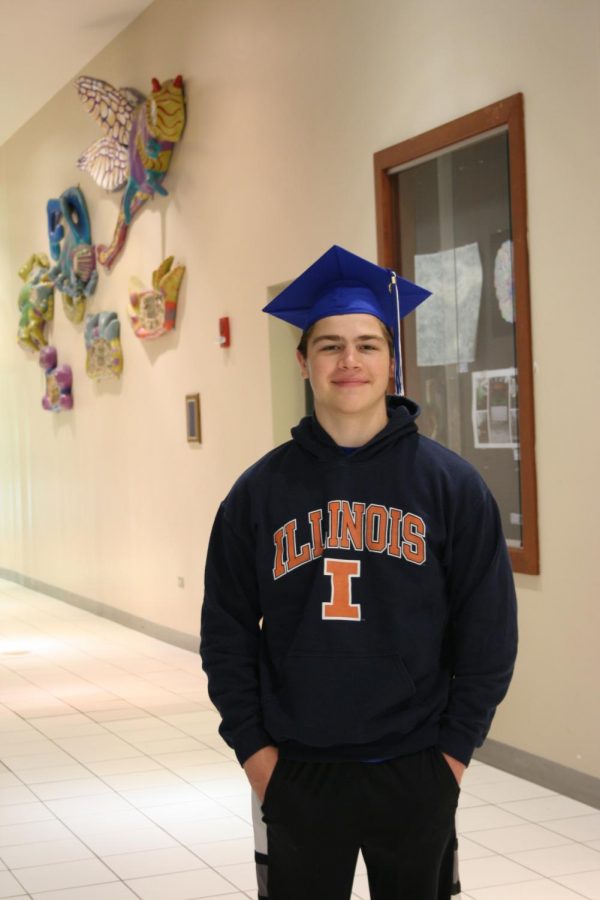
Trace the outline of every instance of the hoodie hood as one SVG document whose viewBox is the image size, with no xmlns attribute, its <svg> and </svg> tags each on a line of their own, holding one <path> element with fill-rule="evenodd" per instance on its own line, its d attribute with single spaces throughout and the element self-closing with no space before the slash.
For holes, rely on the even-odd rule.
<svg viewBox="0 0 600 900">
<path fill-rule="evenodd" d="M 386 398 L 388 417 L 388 424 L 367 443 L 348 456 L 321 426 L 315 415 L 305 417 L 291 431 L 292 439 L 302 450 L 323 463 L 342 459 L 347 462 L 362 461 L 371 458 L 407 436 L 417 432 L 416 419 L 421 412 L 418 404 L 406 397 L 390 396 Z"/>
</svg>

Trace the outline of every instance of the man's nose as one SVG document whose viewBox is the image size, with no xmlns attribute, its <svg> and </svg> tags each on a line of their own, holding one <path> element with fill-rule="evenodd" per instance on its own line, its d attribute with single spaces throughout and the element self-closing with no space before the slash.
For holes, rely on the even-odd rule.
<svg viewBox="0 0 600 900">
<path fill-rule="evenodd" d="M 348 368 L 352 368 L 358 366 L 358 357 L 357 359 L 355 348 L 348 346 L 343 350 L 340 359 L 340 363 L 343 367 Z"/>
</svg>

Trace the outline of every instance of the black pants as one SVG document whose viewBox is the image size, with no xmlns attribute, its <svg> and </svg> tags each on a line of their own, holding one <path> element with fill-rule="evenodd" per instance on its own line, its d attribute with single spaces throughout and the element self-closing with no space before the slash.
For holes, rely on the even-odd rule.
<svg viewBox="0 0 600 900">
<path fill-rule="evenodd" d="M 266 827 L 266 846 L 258 841 L 256 853 L 260 900 L 350 900 L 359 849 L 364 856 L 372 900 L 447 900 L 460 890 L 454 857 L 455 845 L 454 817 L 460 788 L 439 750 L 430 749 L 382 763 L 322 763 L 279 760 L 268 786 L 262 809 L 262 819 Z"/>
</svg>

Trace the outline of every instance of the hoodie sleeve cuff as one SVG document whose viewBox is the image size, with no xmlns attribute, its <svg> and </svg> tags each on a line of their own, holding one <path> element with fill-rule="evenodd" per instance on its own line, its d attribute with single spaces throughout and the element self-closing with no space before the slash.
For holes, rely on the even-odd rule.
<svg viewBox="0 0 600 900">
<path fill-rule="evenodd" d="M 259 724 L 244 731 L 240 736 L 236 738 L 234 750 L 239 763 L 242 767 L 246 760 L 259 750 L 266 746 L 275 746 L 275 743 L 271 737 Z"/>
<path fill-rule="evenodd" d="M 452 757 L 458 760 L 466 766 L 468 766 L 470 762 L 476 746 L 467 739 L 464 734 L 449 729 L 441 728 L 436 746 L 443 752 Z"/>
</svg>

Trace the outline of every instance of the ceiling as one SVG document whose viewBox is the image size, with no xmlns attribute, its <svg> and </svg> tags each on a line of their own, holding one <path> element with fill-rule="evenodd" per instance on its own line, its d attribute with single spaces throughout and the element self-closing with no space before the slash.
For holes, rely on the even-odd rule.
<svg viewBox="0 0 600 900">
<path fill-rule="evenodd" d="M 154 0 L 0 0 L 0 146 L 30 118 L 94 56 L 101 50 Z"/>
</svg>

